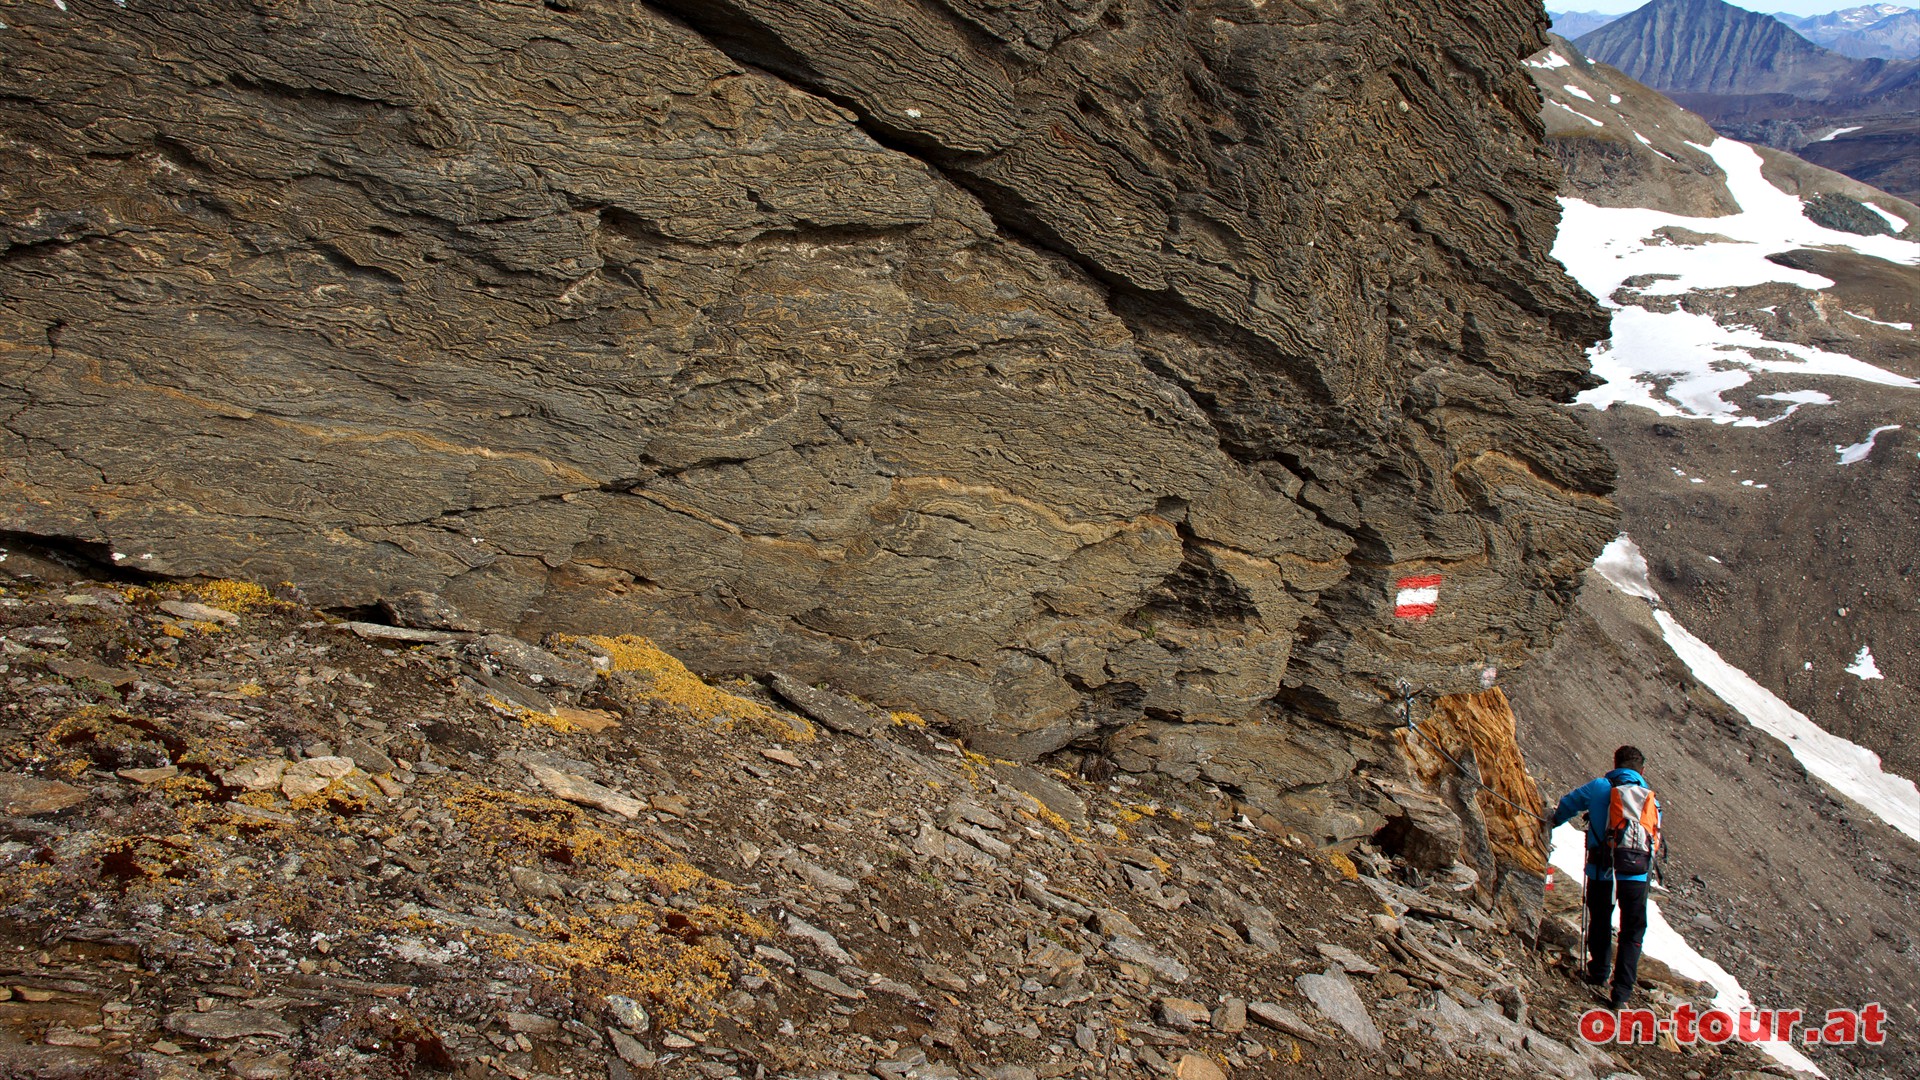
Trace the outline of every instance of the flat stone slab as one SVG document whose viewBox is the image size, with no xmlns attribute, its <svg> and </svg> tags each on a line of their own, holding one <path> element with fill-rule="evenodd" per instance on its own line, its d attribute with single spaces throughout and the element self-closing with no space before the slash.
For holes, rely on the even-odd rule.
<svg viewBox="0 0 1920 1080">
<path fill-rule="evenodd" d="M 880 718 L 854 700 L 834 691 L 809 685 L 782 672 L 769 673 L 767 683 L 773 691 L 805 716 L 836 732 L 861 736 L 871 735 L 881 724 Z"/>
<path fill-rule="evenodd" d="M 635 818 L 647 808 L 645 803 L 580 776 L 541 765 L 530 765 L 530 770 L 534 778 L 552 794 L 567 801 L 607 811 L 628 818 Z"/>
<path fill-rule="evenodd" d="M 1296 981 L 1297 988 L 1323 1013 L 1368 1050 L 1379 1051 L 1384 1047 L 1383 1036 L 1343 970 L 1336 965 L 1321 975 L 1302 975 Z"/>
<path fill-rule="evenodd" d="M 290 1037 L 297 1030 L 294 1025 L 279 1015 L 261 1010 L 240 1009 L 203 1012 L 182 1011 L 169 1015 L 166 1021 L 167 1029 L 194 1038 L 223 1041 L 253 1036 Z"/>
<path fill-rule="evenodd" d="M 1246 1010 L 1249 1016 L 1263 1025 L 1315 1044 L 1322 1044 L 1326 1041 L 1324 1036 L 1301 1016 L 1286 1007 L 1268 1002 L 1256 1001 L 1248 1004 Z"/>
<path fill-rule="evenodd" d="M 75 806 L 89 798 L 87 790 L 69 784 L 16 774 L 0 774 L 0 812 L 10 816 L 29 817 L 55 813 Z"/>
</svg>

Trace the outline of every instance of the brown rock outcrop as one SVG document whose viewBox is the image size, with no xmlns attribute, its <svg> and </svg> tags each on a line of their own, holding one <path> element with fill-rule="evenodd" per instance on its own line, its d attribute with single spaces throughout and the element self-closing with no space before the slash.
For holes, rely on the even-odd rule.
<svg viewBox="0 0 1920 1080">
<path fill-rule="evenodd" d="M 1314 789 L 1373 753 L 1390 678 L 1461 688 L 1485 658 L 1509 664 L 1545 638 L 1612 529 L 1611 463 L 1556 405 L 1585 379 L 1582 349 L 1605 325 L 1551 258 L 1555 179 L 1520 59 L 1542 44 L 1534 5 L 1207 3 L 1177 7 L 874 0 L 827 5 L 546 3 L 72 3 L 9 10 L 0 67 L 0 529 L 83 541 L 144 572 L 294 581 L 314 603 L 465 629 L 644 631 L 707 671 L 785 671 L 944 722 L 990 753 L 1024 759 L 1117 730 L 1145 731 L 1169 769 Z M 1445 574 L 1440 612 L 1421 623 L 1391 618 L 1393 579 L 1413 571 Z M 1268 742 L 1305 763 L 1277 780 Z M 1299 714 L 1339 725 L 1287 734 Z"/>
<path fill-rule="evenodd" d="M 1384 837 L 1417 865 L 1436 867 L 1457 860 L 1473 868 L 1483 902 L 1510 904 L 1518 915 L 1537 912 L 1547 866 L 1546 828 L 1537 811 L 1543 806 L 1540 790 L 1527 769 L 1518 744 L 1516 717 L 1503 691 L 1496 687 L 1481 692 L 1440 696 L 1414 730 L 1403 728 L 1394 733 L 1419 787 L 1440 797 L 1403 793 L 1375 782 L 1394 805 Z"/>
</svg>

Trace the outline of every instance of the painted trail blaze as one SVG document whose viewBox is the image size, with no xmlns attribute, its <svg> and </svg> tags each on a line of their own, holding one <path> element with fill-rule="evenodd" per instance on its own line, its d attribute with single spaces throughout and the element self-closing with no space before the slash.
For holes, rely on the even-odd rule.
<svg viewBox="0 0 1920 1080">
<path fill-rule="evenodd" d="M 1442 576 L 1437 574 L 1402 577 L 1397 581 L 1394 612 L 1395 617 L 1405 619 L 1423 619 L 1434 614 L 1436 610 Z"/>
</svg>

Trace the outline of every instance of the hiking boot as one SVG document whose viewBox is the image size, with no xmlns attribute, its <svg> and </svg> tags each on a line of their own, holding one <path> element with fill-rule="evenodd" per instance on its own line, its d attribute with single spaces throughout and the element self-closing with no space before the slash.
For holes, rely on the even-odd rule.
<svg viewBox="0 0 1920 1080">
<path fill-rule="evenodd" d="M 1626 1007 L 1631 997 L 1632 989 L 1624 989 L 1618 986 L 1613 986 L 1609 995 L 1608 1006 L 1610 1010 L 1617 1012 Z"/>
</svg>

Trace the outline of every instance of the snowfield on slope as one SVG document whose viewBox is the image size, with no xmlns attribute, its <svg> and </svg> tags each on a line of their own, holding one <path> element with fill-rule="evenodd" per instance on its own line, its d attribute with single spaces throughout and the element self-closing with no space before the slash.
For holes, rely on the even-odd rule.
<svg viewBox="0 0 1920 1080">
<path fill-rule="evenodd" d="M 1624 534 L 1608 545 L 1594 565 L 1599 574 L 1624 592 L 1650 600 L 1666 641 L 1699 681 L 1743 715 L 1751 723 L 1783 743 L 1811 775 L 1908 836 L 1920 841 L 1920 790 L 1912 780 L 1882 770 L 1880 757 L 1869 749 L 1829 733 L 1727 661 L 1679 623 L 1663 606 L 1651 585 L 1644 557 L 1631 539 Z M 1862 659 L 1871 659 L 1865 646 L 1854 665 L 1863 670 Z"/>
<path fill-rule="evenodd" d="M 1905 834 L 1920 840 L 1920 792 L 1910 780 L 1883 771 L 1876 753 L 1827 732 L 1719 656 L 1662 609 L 1640 550 L 1628 536 L 1622 535 L 1608 545 L 1595 564 L 1595 570 L 1621 591 L 1650 601 L 1665 640 L 1696 678 L 1743 715 L 1750 723 L 1783 742 L 1808 773 Z M 1697 951 L 1664 918 L 1656 901 L 1649 900 L 1645 953 L 1664 962 L 1677 973 L 1715 987 L 1714 1006 L 1734 1013 L 1757 1006 L 1735 976 Z M 1585 830 L 1570 822 L 1552 830 L 1550 861 L 1573 881 L 1583 881 L 1585 857 Z M 1825 1076 L 1809 1058 L 1788 1043 L 1768 1040 L 1757 1047 L 1786 1067 Z M 1870 658 L 1870 652 L 1863 646 L 1860 656 Z"/>
<path fill-rule="evenodd" d="M 1768 255 L 1809 247 L 1845 248 L 1900 264 L 1920 265 L 1920 244 L 1887 236 L 1865 237 L 1824 228 L 1804 216 L 1802 200 L 1777 189 L 1763 177 L 1761 156 L 1746 144 L 1723 138 L 1700 148 L 1720 166 L 1741 213 L 1719 217 L 1688 217 L 1649 209 L 1599 207 L 1578 199 L 1562 198 L 1563 216 L 1554 255 L 1613 315 L 1612 338 L 1591 350 L 1593 372 L 1606 381 L 1575 400 L 1604 410 L 1616 404 L 1636 404 L 1663 415 L 1750 426 L 1773 424 L 1801 406 L 1831 401 L 1817 390 L 1760 396 L 1785 403 L 1783 411 L 1768 417 L 1747 415 L 1721 395 L 1751 381 L 1754 372 L 1834 377 L 1902 389 L 1920 388 L 1920 382 L 1839 353 L 1766 338 L 1755 330 L 1722 326 L 1710 317 L 1683 311 L 1655 312 L 1612 299 L 1629 279 L 1639 279 L 1643 296 L 1669 296 L 1777 282 L 1817 290 L 1833 286 L 1829 279 L 1769 262 Z M 1655 233 L 1666 227 L 1711 237 L 1699 243 L 1676 243 Z"/>
</svg>

